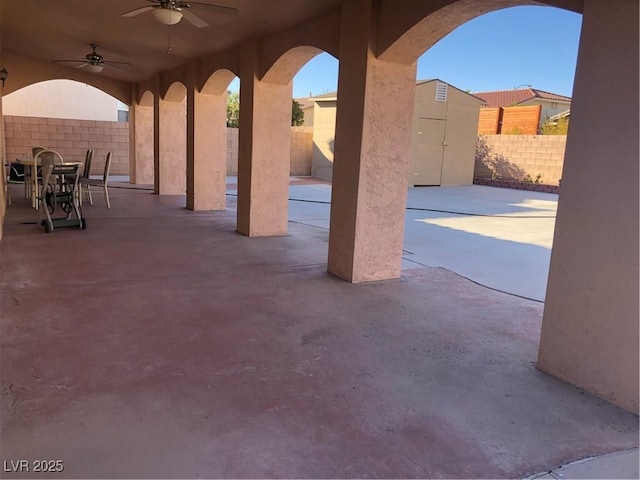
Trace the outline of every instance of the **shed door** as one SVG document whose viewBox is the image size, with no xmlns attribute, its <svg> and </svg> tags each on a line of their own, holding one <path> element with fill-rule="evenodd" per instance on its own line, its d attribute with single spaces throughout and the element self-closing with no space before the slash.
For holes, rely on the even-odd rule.
<svg viewBox="0 0 640 480">
<path fill-rule="evenodd" d="M 441 180 L 444 150 L 443 143 L 445 139 L 445 125 L 446 123 L 444 119 L 434 119 L 418 118 L 417 122 L 416 141 L 413 146 L 414 150 L 412 153 L 413 173 L 413 177 L 411 183 L 415 185 L 435 186 L 441 184 Z"/>
</svg>

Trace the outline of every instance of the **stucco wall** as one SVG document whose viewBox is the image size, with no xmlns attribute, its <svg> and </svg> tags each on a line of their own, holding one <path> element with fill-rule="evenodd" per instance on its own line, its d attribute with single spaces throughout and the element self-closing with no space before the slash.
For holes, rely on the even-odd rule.
<svg viewBox="0 0 640 480">
<path fill-rule="evenodd" d="M 238 171 L 238 157 L 239 135 L 239 129 L 235 128 L 227 128 L 227 174 L 232 175 L 237 175 Z"/>
<path fill-rule="evenodd" d="M 566 135 L 484 135 L 478 137 L 478 146 L 476 151 L 475 168 L 474 176 L 478 178 L 494 178 L 510 180 L 521 180 L 528 175 L 534 180 L 540 175 L 538 182 L 550 185 L 558 185 L 562 175 L 566 139 Z"/>
<path fill-rule="evenodd" d="M 93 149 L 92 175 L 102 174 L 107 152 L 112 151 L 111 175 L 129 175 L 129 122 L 115 122 L 15 116 L 4 115 L 4 119 L 6 139 L 6 148 L 7 160 L 22 156 L 34 146 L 44 146 L 59 152 L 66 161 L 84 161 L 87 149 Z"/>
<path fill-rule="evenodd" d="M 295 176 L 307 176 L 311 175 L 311 162 L 313 146 L 313 129 L 303 126 L 301 127 L 292 127 L 291 138 L 291 147 L 290 156 L 291 160 L 290 169 L 290 175 Z M 232 175 L 237 175 L 238 171 L 238 152 L 239 130 L 235 128 L 227 128 L 227 174 Z"/>
</svg>

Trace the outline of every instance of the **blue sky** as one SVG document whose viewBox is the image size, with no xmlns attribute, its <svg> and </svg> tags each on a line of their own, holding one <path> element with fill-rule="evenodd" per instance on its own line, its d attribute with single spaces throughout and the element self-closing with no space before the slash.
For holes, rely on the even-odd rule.
<svg viewBox="0 0 640 480">
<path fill-rule="evenodd" d="M 564 95 L 571 96 L 581 24 L 581 15 L 551 7 L 514 7 L 483 15 L 461 26 L 442 39 L 419 58 L 417 79 L 438 78 L 461 89 L 474 92 L 493 90 L 509 90 L 523 85 Z M 338 61 L 328 54 L 324 53 L 314 58 L 301 69 L 294 79 L 294 97 L 305 97 L 335 91 L 337 87 Z M 237 90 L 237 82 L 232 90 Z"/>
</svg>

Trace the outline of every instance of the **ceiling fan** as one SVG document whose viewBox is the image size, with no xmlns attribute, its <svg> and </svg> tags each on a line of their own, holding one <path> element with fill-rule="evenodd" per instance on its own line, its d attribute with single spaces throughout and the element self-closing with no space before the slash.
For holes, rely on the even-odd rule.
<svg viewBox="0 0 640 480">
<path fill-rule="evenodd" d="M 145 12 L 151 11 L 154 17 L 157 21 L 166 25 L 173 25 L 178 23 L 183 17 L 195 26 L 199 28 L 207 27 L 209 24 L 201 18 L 188 10 L 192 7 L 202 8 L 206 7 L 212 12 L 229 15 L 239 15 L 238 9 L 232 7 L 181 0 L 146 0 L 155 5 L 144 6 L 122 14 L 123 17 L 132 17 Z"/>
<path fill-rule="evenodd" d="M 92 52 L 86 55 L 84 60 L 53 60 L 54 63 L 80 63 L 74 68 L 84 69 L 87 71 L 94 73 L 98 73 L 102 71 L 105 66 L 123 69 L 133 64 L 124 62 L 105 61 L 102 55 L 98 54 L 96 50 L 99 46 L 93 43 L 89 45 L 92 47 Z"/>
</svg>

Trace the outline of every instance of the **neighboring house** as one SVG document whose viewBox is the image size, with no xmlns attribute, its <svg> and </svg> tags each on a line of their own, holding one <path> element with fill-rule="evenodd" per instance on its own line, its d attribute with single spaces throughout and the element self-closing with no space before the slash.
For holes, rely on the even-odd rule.
<svg viewBox="0 0 640 480">
<path fill-rule="evenodd" d="M 409 175 L 409 185 L 468 185 L 473 183 L 474 166 L 479 112 L 482 100 L 438 79 L 419 81 L 416 85 L 415 102 L 412 129 L 411 152 Z M 333 92 L 306 99 L 298 99 L 305 114 L 305 126 L 313 126 L 313 146 L 312 175 L 319 178 L 330 180 L 332 175 L 334 139 L 337 104 L 337 93 Z"/>
<path fill-rule="evenodd" d="M 547 120 L 559 114 L 566 112 L 570 109 L 571 97 L 569 97 L 540 90 L 531 88 L 518 89 L 498 91 L 480 92 L 474 92 L 473 95 L 484 101 L 483 107 L 495 108 L 500 107 L 525 106 L 531 106 L 540 105 L 541 109 L 539 126 Z"/>
<path fill-rule="evenodd" d="M 564 111 L 550 117 L 549 118 L 550 121 L 556 122 L 561 119 L 568 119 L 570 116 L 570 109 Z"/>
<path fill-rule="evenodd" d="M 64 119 L 104 121 L 128 121 L 128 106 L 93 86 L 70 80 L 51 80 L 30 85 L 7 95 L 3 95 L 2 99 L 4 115 L 24 117 L 55 118 Z"/>
</svg>

